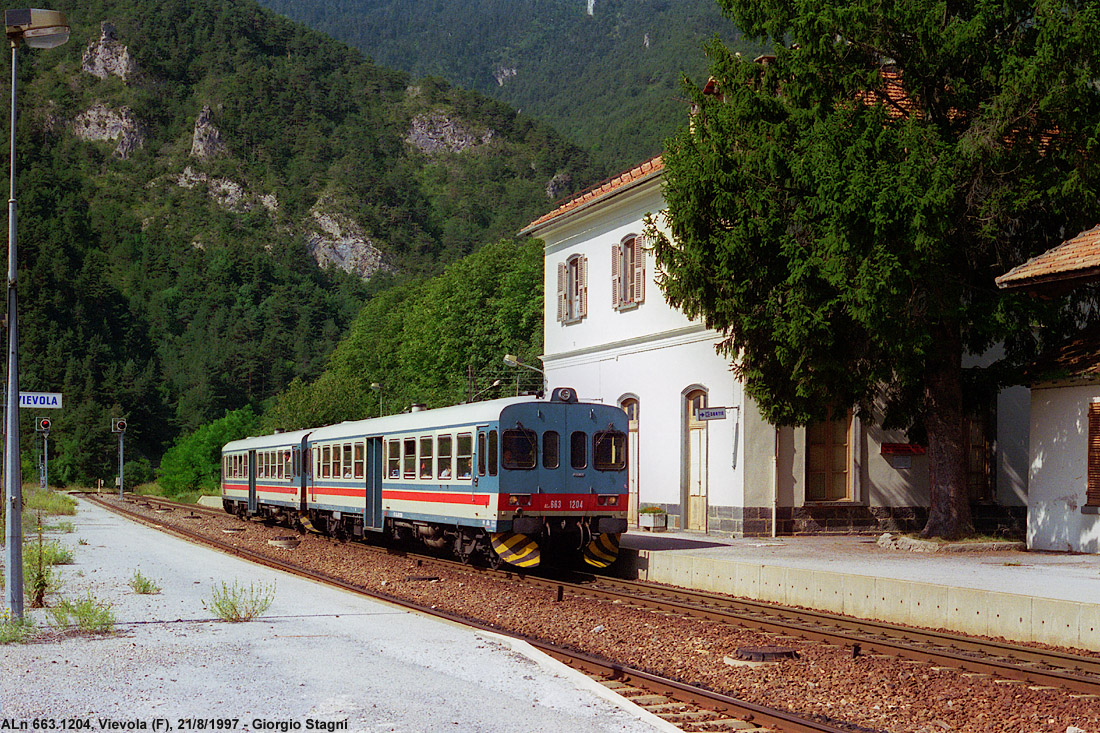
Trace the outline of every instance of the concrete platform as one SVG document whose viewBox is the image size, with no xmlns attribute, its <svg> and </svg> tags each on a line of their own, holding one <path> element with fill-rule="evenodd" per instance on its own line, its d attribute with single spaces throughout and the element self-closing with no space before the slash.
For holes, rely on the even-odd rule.
<svg viewBox="0 0 1100 733">
<path fill-rule="evenodd" d="M 622 536 L 623 563 L 628 572 L 639 579 L 866 618 L 1009 639 L 1100 651 L 1100 556 L 1020 551 L 992 551 L 919 553 L 879 547 L 874 536 L 815 536 L 727 539 L 685 532 L 649 533 L 634 531 Z"/>
</svg>

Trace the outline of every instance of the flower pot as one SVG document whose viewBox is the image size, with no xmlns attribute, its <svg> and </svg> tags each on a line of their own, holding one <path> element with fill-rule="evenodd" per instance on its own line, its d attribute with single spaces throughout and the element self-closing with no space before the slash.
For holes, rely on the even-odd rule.
<svg viewBox="0 0 1100 733">
<path fill-rule="evenodd" d="M 664 531 L 667 527 L 667 513 L 640 513 L 638 517 L 639 519 L 639 526 L 644 529 L 651 531 Z"/>
</svg>

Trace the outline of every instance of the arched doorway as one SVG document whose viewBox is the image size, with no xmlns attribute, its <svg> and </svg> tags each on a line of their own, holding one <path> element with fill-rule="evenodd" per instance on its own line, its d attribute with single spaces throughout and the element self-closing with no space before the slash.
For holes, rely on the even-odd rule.
<svg viewBox="0 0 1100 733">
<path fill-rule="evenodd" d="M 707 531 L 708 484 L 707 475 L 707 450 L 707 423 L 699 418 L 699 411 L 707 407 L 707 393 L 700 388 L 690 392 L 685 396 L 687 444 L 687 499 L 685 529 L 700 531 Z"/>
</svg>

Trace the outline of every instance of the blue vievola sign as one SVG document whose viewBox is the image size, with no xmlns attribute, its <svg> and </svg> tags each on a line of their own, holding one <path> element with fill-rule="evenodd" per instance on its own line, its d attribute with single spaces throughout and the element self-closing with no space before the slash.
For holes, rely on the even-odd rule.
<svg viewBox="0 0 1100 733">
<path fill-rule="evenodd" d="M 19 406 L 22 408 L 45 408 L 60 409 L 62 406 L 62 393 L 25 392 L 20 392 Z"/>
</svg>

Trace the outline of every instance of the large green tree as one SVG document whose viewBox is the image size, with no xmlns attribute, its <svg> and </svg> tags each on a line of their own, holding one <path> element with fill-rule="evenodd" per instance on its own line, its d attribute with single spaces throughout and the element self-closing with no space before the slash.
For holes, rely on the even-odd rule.
<svg viewBox="0 0 1100 733">
<path fill-rule="evenodd" d="M 719 0 L 719 4 L 749 36 L 775 39 L 773 56 L 753 61 L 730 53 L 716 41 L 709 48 L 713 79 L 703 91 L 689 87 L 697 110 L 691 125 L 667 143 L 665 189 L 672 237 L 656 244 L 668 300 L 724 334 L 721 350 L 734 359 L 748 391 L 772 423 L 800 425 L 824 419 L 829 411 L 850 408 L 927 440 L 932 500 L 925 536 L 955 537 L 970 531 L 964 440 L 967 411 L 975 399 L 992 394 L 1070 311 L 1079 318 L 1089 312 L 1071 304 L 1061 312 L 997 292 L 993 277 L 1100 220 L 1100 93 L 1097 88 L 1100 10 L 1098 2 L 1008 0 L 873 2 L 869 0 Z M 969 367 L 968 355 L 982 355 L 987 368 Z"/>
</svg>

